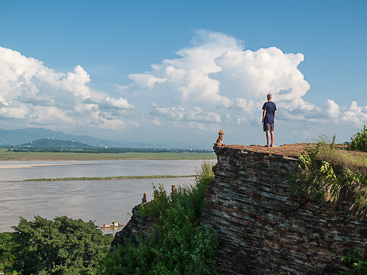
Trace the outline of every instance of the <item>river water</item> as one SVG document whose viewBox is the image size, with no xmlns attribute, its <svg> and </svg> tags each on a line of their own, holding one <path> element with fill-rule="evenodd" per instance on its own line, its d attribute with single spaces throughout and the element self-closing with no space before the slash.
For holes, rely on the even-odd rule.
<svg viewBox="0 0 367 275">
<path fill-rule="evenodd" d="M 81 219 L 85 221 L 93 220 L 98 225 L 115 221 L 126 224 L 130 218 L 132 208 L 140 203 L 144 192 L 146 192 L 148 200 L 152 197 L 153 192 L 152 183 L 156 185 L 160 183 L 164 185 L 166 190 L 170 191 L 172 185 L 189 184 L 193 182 L 193 178 L 126 179 L 122 180 L 48 181 L 36 181 L 22 182 L 26 179 L 72 177 L 96 177 L 119 176 L 156 175 L 195 175 L 203 160 L 177 160 L 173 161 L 155 160 L 123 160 L 121 161 L 7 161 L 0 161 L 0 232 L 12 231 L 11 226 L 18 225 L 20 216 L 29 220 L 33 220 L 34 216 L 38 215 L 44 218 L 52 219 L 56 216 L 65 215 L 74 219 Z"/>
</svg>

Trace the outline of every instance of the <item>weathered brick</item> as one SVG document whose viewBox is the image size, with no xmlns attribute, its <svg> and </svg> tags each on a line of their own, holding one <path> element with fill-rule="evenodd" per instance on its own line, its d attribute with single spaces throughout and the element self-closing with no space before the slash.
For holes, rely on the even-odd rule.
<svg viewBox="0 0 367 275">
<path fill-rule="evenodd" d="M 250 148 L 242 149 L 238 146 L 227 146 L 223 145 L 214 147 L 218 162 L 214 168 L 215 180 L 208 187 L 205 199 L 202 221 L 210 228 L 216 231 L 221 241 L 215 255 L 218 265 L 219 274 L 336 274 L 347 269 L 339 259 L 343 248 L 350 248 L 357 247 L 364 252 L 367 241 L 366 220 L 361 220 L 354 209 L 350 210 L 351 202 L 343 202 L 341 212 L 327 205 L 321 205 L 309 198 L 301 200 L 295 196 L 293 190 L 284 179 L 298 170 L 298 158 L 263 152 L 252 152 Z"/>
</svg>

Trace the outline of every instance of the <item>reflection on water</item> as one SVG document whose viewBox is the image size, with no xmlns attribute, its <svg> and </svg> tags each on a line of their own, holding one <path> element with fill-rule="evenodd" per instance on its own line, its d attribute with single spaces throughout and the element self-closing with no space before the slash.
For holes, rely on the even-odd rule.
<svg viewBox="0 0 367 275">
<path fill-rule="evenodd" d="M 45 166 L 26 168 L 14 168 L 0 169 L 0 218 L 0 232 L 11 231 L 11 226 L 18 225 L 20 215 L 30 221 L 36 215 L 49 219 L 64 215 L 74 219 L 93 220 L 99 225 L 116 221 L 125 225 L 130 218 L 132 208 L 140 203 L 144 192 L 148 193 L 146 199 L 151 200 L 153 193 L 152 184 L 162 183 L 168 192 L 173 184 L 178 185 L 192 182 L 194 178 L 133 179 L 119 180 L 84 181 L 8 182 L 6 180 L 21 180 L 29 178 L 42 178 L 96 176 L 143 175 L 186 175 L 195 174 L 195 170 L 203 161 L 133 161 L 106 161 L 87 163 L 83 162 L 83 165 Z M 102 168 L 109 170 L 109 174 Z"/>
</svg>

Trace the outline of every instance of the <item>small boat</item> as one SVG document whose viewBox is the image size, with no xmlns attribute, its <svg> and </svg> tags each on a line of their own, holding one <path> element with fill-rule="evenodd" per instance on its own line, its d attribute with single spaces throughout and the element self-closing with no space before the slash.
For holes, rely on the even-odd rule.
<svg viewBox="0 0 367 275">
<path fill-rule="evenodd" d="M 101 228 L 101 229 L 105 229 L 114 228 L 122 227 L 125 226 L 117 222 L 113 222 L 111 223 L 107 223 L 102 225 Z"/>
</svg>

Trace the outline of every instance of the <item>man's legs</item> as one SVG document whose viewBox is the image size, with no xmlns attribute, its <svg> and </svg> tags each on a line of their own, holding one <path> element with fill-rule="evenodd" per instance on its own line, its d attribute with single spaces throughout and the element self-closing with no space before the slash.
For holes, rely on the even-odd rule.
<svg viewBox="0 0 367 275">
<path fill-rule="evenodd" d="M 273 147 L 274 141 L 274 131 L 272 131 L 270 132 L 271 136 L 271 143 L 270 147 Z M 268 139 L 268 146 L 269 144 L 269 137 Z"/>
<path fill-rule="evenodd" d="M 266 131 L 266 133 L 267 145 L 265 146 L 270 147 L 269 145 L 270 143 L 270 131 Z"/>
</svg>

